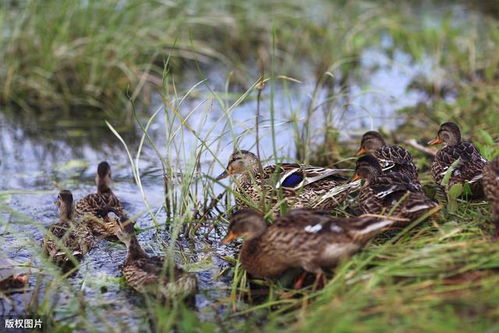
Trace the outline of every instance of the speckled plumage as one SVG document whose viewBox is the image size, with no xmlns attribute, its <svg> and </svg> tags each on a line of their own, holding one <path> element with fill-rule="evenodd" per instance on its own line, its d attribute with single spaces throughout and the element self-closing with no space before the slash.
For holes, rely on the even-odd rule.
<svg viewBox="0 0 499 333">
<path fill-rule="evenodd" d="M 381 135 L 377 132 L 373 131 L 369 131 L 364 134 L 361 141 L 361 146 L 356 156 L 367 153 L 371 154 L 378 159 L 384 174 L 395 173 L 401 173 L 409 177 L 414 185 L 421 187 L 420 182 L 419 184 L 417 169 L 413 161 L 412 155 L 403 147 L 396 145 L 387 145 Z"/>
<path fill-rule="evenodd" d="M 94 238 L 92 232 L 85 223 L 73 217 L 73 198 L 70 191 L 65 190 L 60 192 L 57 202 L 59 209 L 59 221 L 48 228 L 48 231 L 43 240 L 41 245 L 44 252 L 58 265 L 68 270 L 74 266 L 73 262 L 70 258 L 70 255 L 76 259 L 81 259 L 92 247 L 94 243 Z"/>
<path fill-rule="evenodd" d="M 476 182 L 480 182 L 483 169 L 486 163 L 477 148 L 471 142 L 460 142 L 459 144 L 442 148 L 436 155 L 431 169 L 433 178 L 437 184 L 441 184 L 447 170 L 458 158 L 460 162 L 457 168 L 452 173 L 449 183 L 450 186 L 457 183 Z"/>
<path fill-rule="evenodd" d="M 123 208 L 120 202 L 110 188 L 111 176 L 111 171 L 108 162 L 101 162 L 98 167 L 98 170 L 96 178 L 97 189 L 97 193 L 89 194 L 78 201 L 75 206 L 75 212 L 90 228 L 94 234 L 109 239 L 114 240 L 118 221 L 117 219 L 109 216 L 101 217 L 99 213 L 102 210 L 108 208 L 113 208 L 120 217 L 123 213 Z"/>
<path fill-rule="evenodd" d="M 332 169 L 302 165 L 293 163 L 285 163 L 267 166 L 260 171 L 258 158 L 252 153 L 245 151 L 236 151 L 232 156 L 227 168 L 228 172 L 224 172 L 218 179 L 225 177 L 229 174 L 239 174 L 234 183 L 234 189 L 237 194 L 236 203 L 238 207 L 245 207 L 261 204 L 263 192 L 265 205 L 272 208 L 274 215 L 278 215 L 280 204 L 284 204 L 289 208 L 310 207 L 324 209 L 332 209 L 344 200 L 348 194 L 350 188 L 356 188 L 355 184 L 345 186 L 344 190 L 334 196 L 323 197 L 334 188 L 346 183 L 346 179 L 339 174 L 351 171 L 347 169 Z M 241 164 L 237 165 L 241 159 Z"/>
<path fill-rule="evenodd" d="M 499 238 L 499 157 L 496 158 L 485 165 L 483 173 L 483 185 L 485 194 L 491 206 L 492 217 L 496 227 L 496 237 Z"/>
<path fill-rule="evenodd" d="M 381 167 L 376 158 L 370 155 L 366 155 L 358 159 L 356 171 L 357 175 L 365 180 L 365 185 L 361 188 L 358 199 L 359 206 L 362 211 L 367 214 L 379 214 L 388 215 L 405 218 L 410 221 L 416 219 L 424 214 L 431 209 L 437 207 L 437 204 L 426 197 L 419 184 L 415 184 L 412 178 L 402 173 L 393 172 L 386 174 L 381 172 Z M 405 224 L 399 222 L 398 225 Z"/>
<path fill-rule="evenodd" d="M 238 237 L 245 238 L 241 251 L 241 264 L 251 274 L 256 277 L 270 278 L 278 276 L 289 268 L 300 267 L 307 271 L 318 275 L 322 275 L 322 268 L 335 266 L 341 259 L 349 256 L 361 248 L 374 235 L 388 228 L 394 221 L 372 217 L 340 218 L 334 218 L 327 212 L 308 208 L 294 209 L 277 219 L 272 225 L 267 227 L 261 215 L 250 207 L 239 211 L 232 216 L 228 234 L 223 243 L 225 244 Z"/>
<path fill-rule="evenodd" d="M 448 169 L 456 160 L 460 160 L 459 164 L 453 172 L 449 180 L 449 186 L 459 183 L 463 184 L 466 183 L 470 184 L 474 195 L 478 196 L 482 196 L 482 184 L 481 180 L 483 171 L 486 161 L 481 155 L 478 149 L 470 142 L 465 142 L 461 141 L 461 136 L 459 128 L 456 124 L 450 122 L 442 124 L 439 131 L 436 139 L 432 140 L 431 144 L 441 143 L 445 143 L 445 147 L 438 151 L 432 164 L 431 170 L 434 181 L 440 186 Z"/>
<path fill-rule="evenodd" d="M 163 297 L 167 299 L 178 296 L 187 296 L 193 293 L 197 290 L 197 280 L 195 276 L 186 272 L 181 268 L 174 264 L 173 267 L 166 265 L 164 257 L 152 256 L 148 255 L 141 247 L 135 235 L 132 224 L 123 215 L 121 223 L 125 229 L 117 232 L 118 238 L 127 245 L 128 251 L 127 257 L 122 267 L 122 273 L 130 287 L 139 292 Z"/>
<path fill-rule="evenodd" d="M 1 254 L 0 255 L 0 294 L 8 294 L 23 291 L 23 287 L 28 283 L 28 276 L 26 268 L 17 268 L 18 264 L 12 261 L 8 258 Z"/>
</svg>

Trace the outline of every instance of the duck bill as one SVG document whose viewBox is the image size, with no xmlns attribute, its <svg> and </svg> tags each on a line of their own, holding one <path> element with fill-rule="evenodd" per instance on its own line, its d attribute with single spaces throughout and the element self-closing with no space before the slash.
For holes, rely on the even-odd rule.
<svg viewBox="0 0 499 333">
<path fill-rule="evenodd" d="M 355 176 L 349 181 L 352 182 L 356 181 L 362 178 L 357 174 L 353 175 Z"/>
<path fill-rule="evenodd" d="M 439 144 L 443 142 L 443 140 L 438 137 L 428 142 L 428 145 L 432 145 Z"/>
<path fill-rule="evenodd" d="M 222 245 L 226 245 L 230 243 L 236 239 L 237 237 L 237 235 L 231 231 L 227 235 L 220 243 Z"/>
<path fill-rule="evenodd" d="M 215 178 L 217 181 L 228 177 L 229 176 L 229 172 L 228 174 L 227 170 L 226 170 L 223 172 Z"/>
<path fill-rule="evenodd" d="M 360 156 L 366 154 L 367 152 L 364 148 L 360 148 L 355 155 L 356 156 Z"/>
</svg>

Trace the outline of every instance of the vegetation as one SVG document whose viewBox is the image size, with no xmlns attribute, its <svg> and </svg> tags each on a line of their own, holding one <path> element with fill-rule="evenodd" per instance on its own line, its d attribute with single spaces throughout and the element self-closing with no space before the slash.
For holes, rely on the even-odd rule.
<svg viewBox="0 0 499 333">
<path fill-rule="evenodd" d="M 377 236 L 365 249 L 329 272 L 329 281 L 323 290 L 292 290 L 285 281 L 251 280 L 238 265 L 237 248 L 221 249 L 216 245 L 225 231 L 234 196 L 227 183 L 217 183 L 212 176 L 227 162 L 219 157 L 233 145 L 254 150 L 257 142 L 278 160 L 282 158 L 277 141 L 279 116 L 290 126 L 286 143 L 296 143 L 292 150 L 299 161 L 352 167 L 358 142 L 341 138 L 342 128 L 335 127 L 335 118 L 354 109 L 358 88 L 365 92 L 363 80 L 378 69 L 362 62 L 362 55 L 373 49 L 380 50 L 394 65 L 397 52 L 402 52 L 418 70 L 409 89 L 420 94 L 418 103 L 399 110 L 406 122 L 388 134 L 392 142 L 402 142 L 412 137 L 423 143 L 434 136 L 440 122 L 452 120 L 461 124 L 464 137 L 475 141 L 487 160 L 499 155 L 497 111 L 499 107 L 497 46 L 499 41 L 497 18 L 470 12 L 460 21 L 452 9 L 423 20 L 418 5 L 367 2 L 287 1 L 216 2 L 184 1 L 33 1 L 9 1 L 0 5 L 0 55 L 0 101 L 39 115 L 47 114 L 87 121 L 102 111 L 111 132 L 120 140 L 130 164 L 138 195 L 145 201 L 146 211 L 132 213 L 144 222 L 140 231 L 150 248 L 174 258 L 190 271 L 203 272 L 216 269 L 216 274 L 202 276 L 212 283 L 197 296 L 210 299 L 210 306 L 197 309 L 178 299 L 166 306 L 155 299 L 133 295 L 125 300 L 133 304 L 134 313 L 115 314 L 125 307 L 122 300 L 110 300 L 105 295 L 126 288 L 119 274 L 96 276 L 90 273 L 69 277 L 41 257 L 39 244 L 28 235 L 46 228 L 34 213 L 21 214 L 15 201 L 46 193 L 0 191 L 0 226 L 9 236 L 1 246 L 16 238 L 16 244 L 32 255 L 36 280 L 27 313 L 45 318 L 48 331 L 173 331 L 329 331 L 347 332 L 424 331 L 499 331 L 499 242 L 491 242 L 492 228 L 488 203 L 458 200 L 455 212 L 443 208 L 442 215 L 434 220 L 415 221 L 410 228 Z M 156 159 L 164 179 L 164 205 L 159 209 L 151 206 L 140 163 L 145 156 Z M 255 127 L 241 129 L 233 112 L 245 103 L 253 103 L 258 113 Z M 431 185 L 429 155 L 409 147 L 416 158 L 423 184 Z M 206 74 L 211 67 L 221 65 L 230 73 L 222 85 Z M 188 69 L 195 69 L 202 81 L 188 88 L 179 83 Z M 155 91 L 161 95 L 161 106 L 150 112 L 140 112 Z M 138 128 L 138 134 L 127 138 L 119 126 L 123 117 Z M 106 252 L 125 255 L 120 244 L 106 244 Z M 152 136 L 154 126 L 161 128 L 161 140 Z M 72 185 L 70 178 L 58 183 L 59 188 Z M 346 215 L 345 207 L 333 212 L 337 215 Z M 217 121 L 208 120 L 218 111 Z"/>
</svg>

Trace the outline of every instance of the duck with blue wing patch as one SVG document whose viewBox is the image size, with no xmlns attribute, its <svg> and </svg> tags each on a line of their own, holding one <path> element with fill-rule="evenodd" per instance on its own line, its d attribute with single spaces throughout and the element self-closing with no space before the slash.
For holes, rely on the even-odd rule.
<svg viewBox="0 0 499 333">
<path fill-rule="evenodd" d="M 260 162 L 256 155 L 248 151 L 241 150 L 233 153 L 225 171 L 216 178 L 220 180 L 231 175 L 238 175 L 234 182 L 234 189 L 236 193 L 236 203 L 238 207 L 247 207 L 253 205 L 260 205 L 262 200 L 262 193 L 264 193 L 264 202 L 273 212 L 277 217 L 281 203 L 285 204 L 288 208 L 309 207 L 325 209 L 331 209 L 335 207 L 345 199 L 351 189 L 356 188 L 356 184 L 348 184 L 347 179 L 340 175 L 352 171 L 348 169 L 333 169 L 310 166 L 293 163 L 283 163 L 264 167 L 260 169 Z M 346 185 L 337 194 L 329 196 L 325 201 L 320 199 L 340 185 Z"/>
</svg>

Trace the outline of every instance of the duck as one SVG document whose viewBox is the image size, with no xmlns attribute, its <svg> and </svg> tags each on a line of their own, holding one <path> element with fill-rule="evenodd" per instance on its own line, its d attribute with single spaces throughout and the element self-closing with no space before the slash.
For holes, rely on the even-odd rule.
<svg viewBox="0 0 499 333">
<path fill-rule="evenodd" d="M 383 173 L 382 168 L 377 158 L 368 154 L 359 158 L 356 163 L 355 175 L 351 181 L 362 179 L 364 184 L 359 191 L 359 195 L 358 199 L 359 207 L 364 214 L 381 214 L 399 217 L 405 219 L 409 222 L 418 218 L 434 208 L 439 207 L 437 203 L 427 198 L 421 187 L 414 183 L 413 179 L 404 173 L 398 172 Z M 403 226 L 405 223 L 399 223 L 398 226 Z"/>
<path fill-rule="evenodd" d="M 483 186 L 485 195 L 491 205 L 492 216 L 496 229 L 495 239 L 499 239 L 499 156 L 493 159 L 492 161 L 488 162 L 484 168 L 483 175 Z"/>
<path fill-rule="evenodd" d="M 103 209 L 112 208 L 121 216 L 124 212 L 121 202 L 119 200 L 113 192 L 111 188 L 112 177 L 111 168 L 108 162 L 103 161 L 98 164 L 96 177 L 95 180 L 97 187 L 97 192 L 88 195 L 79 200 L 75 206 L 75 213 L 85 221 L 95 235 L 110 240 L 116 240 L 115 232 L 119 221 L 111 219 L 107 215 L 105 218 L 101 218 L 99 212 Z"/>
<path fill-rule="evenodd" d="M 449 178 L 448 189 L 455 184 L 469 184 L 473 193 L 473 197 L 481 197 L 483 193 L 482 180 L 484 167 L 487 162 L 473 143 L 467 142 L 461 140 L 461 132 L 459 126 L 453 122 L 446 122 L 440 125 L 436 138 L 427 143 L 433 145 L 443 143 L 444 147 L 437 152 L 431 167 L 432 176 L 434 180 L 438 185 L 442 185 L 442 181 L 447 171 L 456 160 L 460 161 Z"/>
<path fill-rule="evenodd" d="M 364 216 L 345 218 L 333 218 L 328 211 L 308 208 L 301 208 L 293 209 L 276 219 L 272 225 L 268 226 L 262 214 L 253 208 L 244 208 L 231 215 L 227 234 L 220 243 L 225 246 L 238 238 L 243 239 L 240 255 L 241 265 L 252 277 L 269 279 L 278 277 L 290 268 L 300 268 L 309 273 L 315 274 L 315 286 L 323 285 L 325 281 L 324 269 L 334 267 L 339 261 L 350 256 L 364 246 L 367 241 L 379 233 L 390 228 L 396 220 L 371 216 Z M 304 274 L 295 284 L 295 288 L 300 287 Z"/>
<path fill-rule="evenodd" d="M 219 181 L 232 175 L 239 175 L 235 180 L 234 188 L 236 195 L 236 205 L 241 208 L 245 207 L 258 206 L 262 204 L 262 193 L 264 193 L 264 203 L 266 207 L 270 207 L 273 215 L 277 216 L 283 203 L 289 208 L 309 207 L 320 209 L 332 209 L 341 203 L 347 196 L 350 191 L 360 184 L 351 184 L 339 174 L 353 171 L 349 169 L 334 169 L 311 166 L 294 163 L 284 163 L 262 167 L 260 161 L 256 155 L 246 150 L 237 150 L 231 156 L 226 168 L 215 180 Z"/>
<path fill-rule="evenodd" d="M 355 156 L 361 156 L 365 154 L 370 154 L 376 158 L 382 167 L 384 173 L 390 173 L 395 172 L 404 174 L 412 179 L 413 184 L 421 186 L 418 179 L 417 169 L 413 161 L 412 155 L 403 147 L 396 145 L 388 146 L 380 133 L 375 131 L 369 131 L 364 133 L 362 137 L 360 147 Z"/>
<path fill-rule="evenodd" d="M 76 261 L 81 259 L 84 255 L 90 251 L 94 244 L 94 237 L 90 228 L 84 223 L 76 219 L 74 215 L 73 198 L 71 191 L 67 190 L 63 190 L 59 192 L 55 205 L 58 207 L 59 221 L 50 226 L 42 242 L 41 246 L 44 252 L 52 261 L 65 270 L 74 268 Z"/>
<path fill-rule="evenodd" d="M 24 287 L 28 284 L 29 280 L 28 273 L 21 268 L 17 268 L 18 264 L 12 261 L 1 253 L 0 258 L 0 294 L 9 294 L 24 291 Z"/>
<path fill-rule="evenodd" d="M 120 222 L 116 231 L 117 238 L 127 246 L 127 256 L 121 268 L 121 271 L 128 285 L 137 292 L 155 296 L 159 296 L 163 299 L 170 300 L 174 297 L 192 296 L 198 289 L 197 279 L 195 275 L 187 272 L 175 264 L 171 264 L 163 257 L 150 255 L 145 252 L 138 241 L 135 232 L 133 222 L 124 214 L 118 217 Z M 104 214 L 112 213 L 116 215 L 121 213 L 112 208 L 108 208 Z"/>
</svg>

